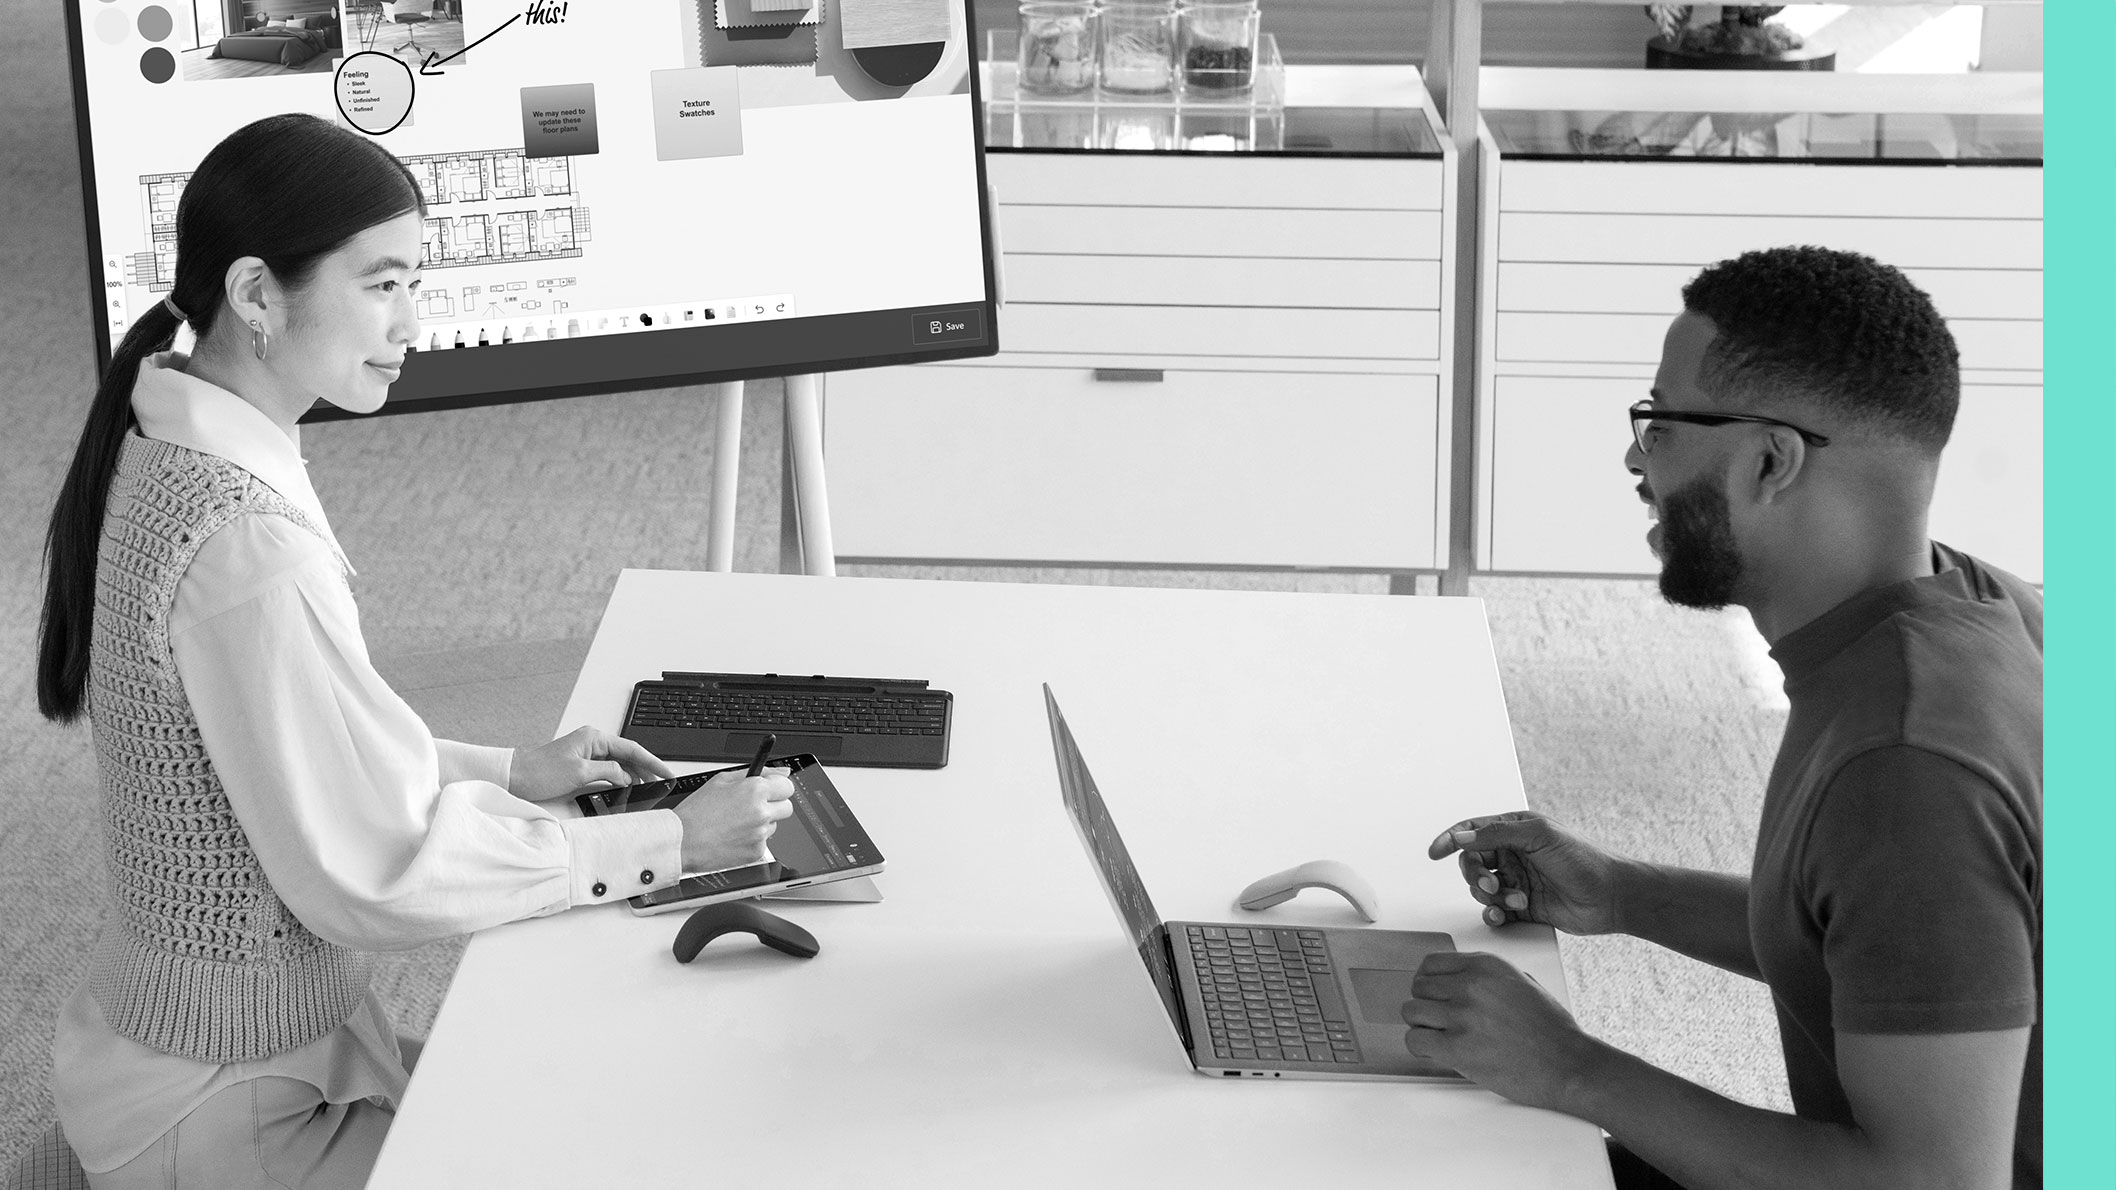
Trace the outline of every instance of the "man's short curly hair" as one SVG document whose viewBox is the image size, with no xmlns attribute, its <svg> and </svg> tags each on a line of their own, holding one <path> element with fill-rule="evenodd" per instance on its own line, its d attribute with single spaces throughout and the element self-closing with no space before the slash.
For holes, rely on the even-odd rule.
<svg viewBox="0 0 2116 1190">
<path fill-rule="evenodd" d="M 1709 319 L 1717 332 L 1703 362 L 1701 379 L 1716 396 L 1809 403 L 1844 416 L 1859 429 L 1908 441 L 1936 456 L 1949 440 L 1959 401 L 1959 363 L 1954 339 L 1929 297 L 1898 270 L 1861 254 L 1812 246 L 1792 246 L 1749 252 L 1703 269 L 1681 292 L 1687 310 Z"/>
</svg>

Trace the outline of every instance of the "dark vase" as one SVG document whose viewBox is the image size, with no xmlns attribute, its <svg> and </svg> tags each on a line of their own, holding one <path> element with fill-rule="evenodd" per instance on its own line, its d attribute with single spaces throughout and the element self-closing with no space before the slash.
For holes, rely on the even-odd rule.
<svg viewBox="0 0 2116 1190">
<path fill-rule="evenodd" d="M 1674 69 L 1834 71 L 1835 51 L 1808 48 L 1765 54 L 1737 54 L 1703 53 L 1676 48 L 1663 38 L 1657 36 L 1646 43 L 1646 68 L 1651 69 Z"/>
</svg>

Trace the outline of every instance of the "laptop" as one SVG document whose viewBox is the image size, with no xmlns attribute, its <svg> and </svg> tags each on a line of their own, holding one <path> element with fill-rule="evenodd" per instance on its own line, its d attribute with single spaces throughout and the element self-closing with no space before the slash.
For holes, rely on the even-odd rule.
<svg viewBox="0 0 2116 1190">
<path fill-rule="evenodd" d="M 1408 1053 L 1400 1011 L 1415 973 L 1426 954 L 1456 949 L 1447 933 L 1351 928 L 1294 927 L 1257 923 L 1161 921 L 1048 684 L 1043 685 L 1063 800 L 1116 913 L 1144 963 L 1194 1069 L 1207 1076 L 1358 1080 L 1460 1080 L 1454 1071 Z"/>
</svg>

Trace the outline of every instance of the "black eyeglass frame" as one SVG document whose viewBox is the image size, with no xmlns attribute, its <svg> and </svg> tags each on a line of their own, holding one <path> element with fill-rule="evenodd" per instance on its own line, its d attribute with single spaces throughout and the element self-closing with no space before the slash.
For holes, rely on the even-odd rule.
<svg viewBox="0 0 2116 1190">
<path fill-rule="evenodd" d="M 1661 421 L 1712 426 L 1734 423 L 1751 423 L 1773 425 L 1793 430 L 1812 446 L 1821 447 L 1830 444 L 1830 438 L 1782 420 L 1755 415 L 1672 411 L 1655 408 L 1650 401 L 1642 400 L 1629 407 L 1629 418 L 1635 442 L 1642 454 L 1651 454 L 1641 422 Z"/>
</svg>

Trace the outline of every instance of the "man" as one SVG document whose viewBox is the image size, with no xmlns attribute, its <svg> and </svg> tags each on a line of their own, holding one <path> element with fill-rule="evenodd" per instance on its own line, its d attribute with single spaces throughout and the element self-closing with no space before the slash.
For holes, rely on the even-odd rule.
<svg viewBox="0 0 2116 1190">
<path fill-rule="evenodd" d="M 1585 1036 L 1562 1007 L 1504 961 L 1485 954 L 1436 955 L 1423 965 L 1403 1010 L 1407 1046 L 1512 1099 L 1589 1119 L 1609 1132 L 1620 1186 L 1933 1188 L 2040 1187 L 2041 594 L 2020 580 L 1926 538 L 1926 511 L 1959 396 L 1956 348 L 1930 300 L 1896 270 L 1855 254 L 1805 247 L 1752 252 L 1706 269 L 1683 289 L 1685 309 L 1668 330 L 1651 400 L 1633 407 L 1634 444 L 1624 460 L 1659 521 L 1650 532 L 1664 597 L 1682 606 L 1746 608 L 1785 674 L 1791 711 L 1764 801 L 1754 868 L 1746 877 L 1679 869 L 1606 854 L 1534 812 L 1459 822 L 1432 843 L 1432 858 L 1454 854 L 1489 923 L 1540 922 L 1571 933 L 1625 932 L 1767 983 L 1774 996 L 1795 1115 L 1740 1105 Z"/>
</svg>

